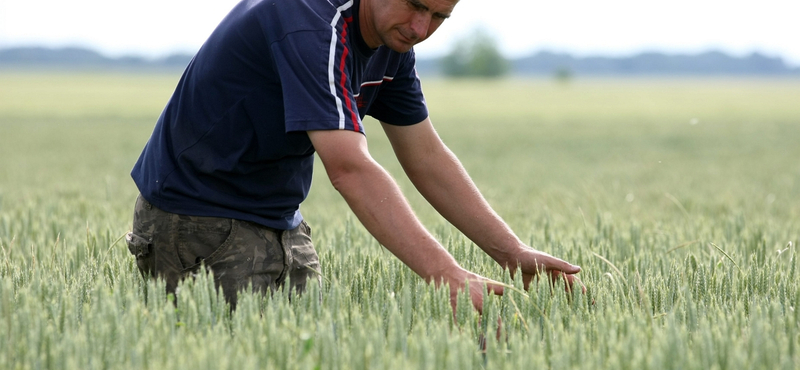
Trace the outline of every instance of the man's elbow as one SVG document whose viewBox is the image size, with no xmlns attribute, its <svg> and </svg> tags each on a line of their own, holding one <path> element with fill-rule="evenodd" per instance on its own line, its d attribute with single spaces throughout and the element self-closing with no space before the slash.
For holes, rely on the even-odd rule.
<svg viewBox="0 0 800 370">
<path fill-rule="evenodd" d="M 333 187 L 340 193 L 346 193 L 351 189 L 359 188 L 359 184 L 364 183 L 370 172 L 375 169 L 373 164 L 368 161 L 351 161 L 341 162 L 326 166 L 326 171 Z"/>
<path fill-rule="evenodd" d="M 334 173 L 328 172 L 328 176 L 332 186 L 339 192 L 342 193 L 348 186 L 352 181 L 350 179 L 351 176 L 347 173 L 343 172 L 336 172 Z"/>
</svg>

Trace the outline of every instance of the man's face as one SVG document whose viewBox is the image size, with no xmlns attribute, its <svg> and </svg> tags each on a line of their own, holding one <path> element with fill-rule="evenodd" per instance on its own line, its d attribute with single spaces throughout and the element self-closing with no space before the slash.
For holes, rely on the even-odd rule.
<svg viewBox="0 0 800 370">
<path fill-rule="evenodd" d="M 449 17 L 458 0 L 362 0 L 361 21 L 362 35 L 369 46 L 374 48 L 381 45 L 385 45 L 396 52 L 407 52 L 416 44 L 428 38 L 442 23 L 445 19 Z"/>
</svg>

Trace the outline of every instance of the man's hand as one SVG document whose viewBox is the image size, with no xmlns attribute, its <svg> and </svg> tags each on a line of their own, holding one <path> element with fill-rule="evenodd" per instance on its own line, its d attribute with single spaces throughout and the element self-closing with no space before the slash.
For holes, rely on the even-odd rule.
<svg viewBox="0 0 800 370">
<path fill-rule="evenodd" d="M 538 277 L 539 274 L 547 274 L 554 286 L 562 278 L 567 292 L 571 292 L 576 283 L 580 287 L 582 292 L 585 293 L 586 289 L 580 279 L 575 275 L 581 271 L 580 266 L 573 265 L 563 260 L 528 247 L 522 247 L 516 255 L 516 263 L 508 263 L 506 266 L 509 270 L 513 278 L 518 268 L 521 269 L 524 288 L 529 289 L 530 283 L 534 277 Z"/>
<path fill-rule="evenodd" d="M 582 293 L 586 293 L 586 288 L 577 275 L 581 270 L 580 266 L 573 265 L 563 260 L 542 252 L 527 247 L 522 249 L 517 259 L 518 263 L 515 267 L 508 266 L 513 277 L 519 268 L 522 272 L 522 277 L 525 290 L 530 289 L 530 283 L 534 277 L 544 274 L 550 278 L 554 287 L 560 282 L 564 284 L 565 291 L 569 293 L 575 288 L 580 287 Z M 458 267 L 453 273 L 445 273 L 450 290 L 450 302 L 455 314 L 458 293 L 464 290 L 467 280 L 469 283 L 470 295 L 474 308 L 482 313 L 484 291 L 499 296 L 504 295 L 504 284 L 481 276 Z M 438 287 L 440 282 L 436 282 Z"/>
<path fill-rule="evenodd" d="M 472 304 L 477 311 L 482 314 L 484 291 L 489 292 L 487 293 L 501 296 L 504 292 L 504 288 L 502 284 L 498 282 L 481 276 L 466 270 L 459 268 L 454 274 L 446 276 L 450 291 L 450 301 L 454 316 L 456 314 L 457 302 L 458 293 L 464 290 L 467 282 L 469 282 L 470 296 Z M 436 282 L 437 288 L 443 280 Z"/>
<path fill-rule="evenodd" d="M 522 272 L 522 277 L 525 290 L 530 289 L 530 282 L 541 274 L 546 274 L 550 279 L 554 287 L 561 281 L 564 285 L 564 290 L 568 293 L 579 286 L 583 294 L 587 289 L 576 274 L 582 270 L 579 266 L 573 265 L 563 260 L 542 252 L 527 247 L 522 249 L 517 259 L 518 263 L 516 266 L 507 266 L 513 277 L 519 268 Z M 471 300 L 475 309 L 482 313 L 483 301 L 483 292 L 486 291 L 491 294 L 501 296 L 504 292 L 504 285 L 496 281 L 481 276 L 464 269 L 460 269 L 447 277 L 450 289 L 450 299 L 452 307 L 455 314 L 458 293 L 464 290 L 465 284 L 468 280 Z"/>
</svg>

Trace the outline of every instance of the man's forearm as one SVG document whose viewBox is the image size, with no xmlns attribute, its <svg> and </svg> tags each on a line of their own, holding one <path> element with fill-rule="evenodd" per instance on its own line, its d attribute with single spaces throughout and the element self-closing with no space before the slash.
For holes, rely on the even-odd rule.
<svg viewBox="0 0 800 370">
<path fill-rule="evenodd" d="M 435 209 L 502 266 L 516 265 L 515 257 L 524 245 L 505 222 L 496 214 L 475 185 L 457 158 L 441 141 L 431 126 L 430 121 L 426 120 L 410 130 L 416 130 L 412 135 L 408 133 L 406 128 L 400 128 L 384 125 L 400 162 L 411 180 L 420 192 Z"/>
<path fill-rule="evenodd" d="M 464 272 L 455 260 L 423 226 L 417 219 L 396 183 L 386 171 L 369 156 L 365 156 L 359 161 L 348 162 L 344 165 L 322 159 L 334 187 L 338 190 L 361 222 L 380 243 L 425 280 L 440 283 L 442 279 L 452 283 Z"/>
<path fill-rule="evenodd" d="M 438 212 L 500 264 L 504 266 L 515 263 L 512 258 L 523 244 L 509 227 L 491 207 L 482 195 L 453 153 L 446 149 L 438 156 L 432 156 L 428 158 L 428 162 L 420 165 L 413 171 L 409 171 L 409 177 L 420 192 Z"/>
<path fill-rule="evenodd" d="M 428 201 L 447 219 L 480 247 L 497 262 L 513 274 L 520 268 L 523 274 L 523 283 L 527 286 L 534 275 L 546 270 L 554 280 L 564 274 L 567 283 L 570 288 L 576 277 L 570 274 L 580 273 L 580 267 L 572 264 L 543 252 L 537 251 L 523 244 L 509 227 L 492 209 L 482 196 L 453 153 L 442 144 L 436 149 L 437 145 L 429 145 L 423 155 L 413 155 L 401 161 L 414 184 Z"/>
</svg>

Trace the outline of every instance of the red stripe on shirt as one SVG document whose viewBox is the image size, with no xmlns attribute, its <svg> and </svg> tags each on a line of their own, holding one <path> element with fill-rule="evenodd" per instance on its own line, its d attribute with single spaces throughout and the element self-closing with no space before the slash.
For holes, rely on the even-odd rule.
<svg viewBox="0 0 800 370">
<path fill-rule="evenodd" d="M 343 51 L 340 63 L 339 70 L 341 74 L 340 84 L 347 108 L 350 112 L 355 131 L 360 131 L 358 121 L 358 117 L 352 106 L 352 102 L 349 96 L 346 84 L 346 76 L 344 72 L 346 58 L 349 53 L 349 50 L 346 44 L 346 38 L 348 25 L 353 21 L 353 17 L 346 17 L 344 21 L 341 38 L 341 42 L 343 46 Z"/>
</svg>

